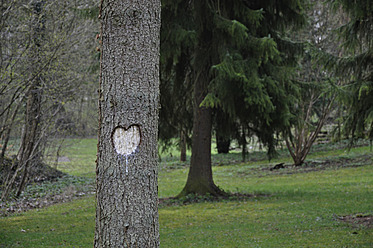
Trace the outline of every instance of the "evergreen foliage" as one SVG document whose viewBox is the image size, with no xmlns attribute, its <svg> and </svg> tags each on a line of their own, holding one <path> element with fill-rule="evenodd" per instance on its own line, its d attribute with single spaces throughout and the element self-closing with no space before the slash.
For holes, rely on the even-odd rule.
<svg viewBox="0 0 373 248">
<path fill-rule="evenodd" d="M 182 131 L 185 135 L 189 144 L 191 142 L 189 138 L 192 128 L 193 113 L 192 106 L 193 79 L 191 73 L 191 63 L 192 55 L 195 43 L 195 30 L 193 29 L 192 6 L 189 1 L 177 1 L 163 0 L 162 5 L 161 48 L 160 69 L 161 76 L 160 87 L 160 95 L 161 107 L 159 115 L 159 137 L 164 149 L 168 147 L 173 138 L 179 137 Z"/>
<path fill-rule="evenodd" d="M 265 145 L 269 147 L 269 155 L 273 156 L 276 143 L 274 135 L 289 125 L 290 114 L 288 106 L 294 99 L 296 87 L 291 80 L 291 76 L 294 72 L 293 67 L 296 63 L 297 57 L 302 51 L 302 45 L 292 41 L 284 34 L 289 28 L 294 30 L 305 24 L 305 18 L 302 14 L 302 1 L 295 1 L 291 0 L 278 3 L 255 1 L 208 1 L 208 12 L 204 14 L 211 17 L 207 26 L 212 30 L 211 49 L 206 57 L 211 57 L 211 64 L 209 92 L 201 105 L 212 108 L 221 108 L 233 122 L 236 122 L 248 129 L 247 133 L 256 134 Z M 197 41 L 195 20 L 193 3 L 189 1 L 166 1 L 162 1 L 161 65 L 161 98 L 160 125 L 160 138 L 165 140 L 178 135 L 177 124 L 191 119 L 191 102 L 186 99 L 191 96 L 191 81 L 196 74 L 191 73 L 186 85 L 186 77 L 194 60 L 194 49 Z M 182 102 L 180 107 L 177 102 Z"/>
<path fill-rule="evenodd" d="M 194 157 L 192 152 L 192 161 L 187 183 L 182 193 L 203 193 L 218 194 L 222 192 L 212 183 L 211 166 L 211 161 L 204 156 L 210 156 L 210 148 L 204 143 L 209 140 L 210 124 L 204 123 L 211 121 L 211 109 L 223 112 L 231 120 L 226 124 L 241 129 L 236 131 L 245 139 L 247 134 L 256 134 L 262 143 L 268 147 L 268 156 L 275 156 L 276 135 L 290 125 L 290 113 L 289 106 L 292 102 L 297 91 L 297 87 L 292 80 L 297 57 L 302 51 L 302 45 L 291 41 L 287 38 L 286 31 L 295 30 L 303 25 L 305 21 L 301 0 L 267 1 L 230 1 L 226 0 L 214 1 L 210 0 L 198 1 L 171 1 L 163 0 L 161 51 L 162 78 L 161 87 L 161 97 L 169 96 L 168 104 L 178 109 L 177 101 L 180 94 L 175 94 L 177 98 L 171 98 L 171 94 L 164 94 L 165 90 L 171 93 L 179 85 L 185 83 L 189 70 L 194 86 L 194 125 L 204 125 L 193 129 L 193 144 L 202 144 L 207 150 Z M 174 113 L 182 113 L 171 109 L 165 114 Z M 199 167 L 195 163 L 205 164 Z M 161 123 L 163 118 L 161 109 Z"/>
<path fill-rule="evenodd" d="M 346 23 L 340 26 L 337 31 L 343 43 L 344 53 L 339 56 L 334 56 L 324 53 L 321 57 L 321 59 L 328 69 L 332 70 L 346 81 L 344 88 L 347 97 L 343 100 L 348 108 L 348 113 L 345 119 L 345 132 L 354 138 L 359 137 L 364 137 L 367 130 L 369 139 L 373 140 L 373 72 L 372 68 L 373 54 L 373 44 L 372 40 L 373 26 L 373 2 L 369 0 L 358 0 L 353 2 L 345 0 L 330 0 L 335 10 L 341 8 L 347 13 L 349 18 Z"/>
<path fill-rule="evenodd" d="M 230 116 L 231 120 L 237 120 L 244 129 L 246 134 L 255 134 L 268 149 L 268 154 L 271 158 L 275 155 L 276 135 L 290 125 L 290 115 L 289 107 L 294 100 L 297 88 L 292 79 L 297 58 L 302 51 L 302 45 L 291 41 L 287 39 L 285 31 L 291 28 L 296 29 L 305 23 L 305 19 L 302 13 L 301 1 L 285 1 L 281 4 L 271 3 L 236 1 L 232 3 L 228 1 L 221 1 L 211 10 L 214 14 L 214 35 L 212 47 L 216 47 L 216 62 L 211 68 L 212 79 L 209 88 L 209 92 L 202 105 L 213 108 L 219 107 Z"/>
</svg>

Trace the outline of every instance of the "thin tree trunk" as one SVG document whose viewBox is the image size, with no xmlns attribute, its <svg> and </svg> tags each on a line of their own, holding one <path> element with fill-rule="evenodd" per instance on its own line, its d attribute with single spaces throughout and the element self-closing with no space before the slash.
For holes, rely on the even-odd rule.
<svg viewBox="0 0 373 248">
<path fill-rule="evenodd" d="M 10 135 L 15 118 L 18 112 L 20 106 L 22 102 L 19 102 L 15 108 L 15 109 L 13 112 L 12 116 L 11 116 L 9 125 L 6 130 L 4 135 L 3 136 L 4 138 L 2 150 L 0 156 L 0 165 L 2 164 L 5 156 L 5 153 L 7 149 L 10 136 Z"/>
<path fill-rule="evenodd" d="M 29 58 L 30 64 L 32 82 L 26 94 L 26 108 L 24 130 L 22 136 L 21 142 L 17 157 L 19 161 L 12 166 L 15 171 L 14 175 L 9 176 L 5 186 L 6 188 L 2 195 L 2 199 L 6 199 L 11 190 L 14 186 L 14 183 L 20 172 L 21 174 L 21 180 L 16 193 L 17 198 L 21 194 L 27 182 L 29 171 L 29 167 L 38 162 L 38 146 L 40 142 L 41 103 L 41 88 L 40 90 L 41 78 L 39 71 L 38 64 L 41 60 L 40 59 L 42 34 L 44 30 L 43 24 L 44 20 L 42 12 L 43 10 L 44 1 L 36 1 L 32 3 L 33 19 L 32 27 L 33 37 L 33 48 L 30 52 Z"/>
<path fill-rule="evenodd" d="M 242 142 L 241 140 L 242 146 L 242 162 L 245 162 L 246 160 L 247 148 L 247 144 L 246 135 L 245 128 L 246 127 L 242 126 Z"/>
<path fill-rule="evenodd" d="M 294 165 L 299 166 L 303 164 L 312 147 L 312 146 L 321 130 L 331 110 L 335 97 L 333 96 L 322 111 L 322 114 L 319 119 L 315 129 L 316 130 L 309 134 L 309 125 L 311 113 L 314 103 L 312 98 L 311 101 L 313 103 L 309 103 L 307 113 L 303 121 L 302 126 L 296 127 L 295 135 L 298 140 L 297 145 L 291 142 L 290 136 L 285 139 L 288 150 L 293 159 Z M 291 135 L 291 131 L 289 131 L 289 135 Z"/>
<path fill-rule="evenodd" d="M 23 189 L 26 183 L 28 175 L 29 166 L 35 163 L 38 163 L 36 153 L 39 138 L 40 130 L 39 124 L 40 126 L 41 105 L 41 98 L 39 86 L 39 80 L 29 89 L 28 98 L 26 108 L 25 133 L 24 138 L 22 141 L 20 155 L 20 159 L 19 163 L 24 166 L 21 182 L 18 189 L 17 196 L 19 196 Z"/>
<path fill-rule="evenodd" d="M 186 160 L 186 135 L 184 131 L 182 129 L 180 132 L 180 160 L 181 162 L 185 162 Z"/>
<path fill-rule="evenodd" d="M 41 100 L 42 94 L 41 83 L 42 79 L 36 64 L 41 61 L 41 44 L 43 36 L 45 19 L 43 15 L 44 1 L 40 1 L 36 1 L 32 3 L 33 7 L 34 22 L 33 25 L 33 40 L 34 46 L 30 56 L 31 68 L 33 72 L 32 76 L 34 80 L 32 81 L 31 86 L 27 94 L 25 121 L 25 132 L 21 144 L 19 156 L 19 164 L 24 167 L 22 174 L 21 181 L 17 191 L 17 197 L 20 195 L 26 185 L 29 171 L 29 167 L 40 162 L 39 159 L 38 148 L 40 141 L 41 108 Z"/>
<path fill-rule="evenodd" d="M 159 58 L 160 0 L 116 1 L 102 0 L 100 8 L 102 46 L 101 51 L 101 68 L 99 96 L 99 137 L 96 172 L 97 176 L 96 195 L 97 202 L 96 213 L 96 223 L 94 247 L 159 247 L 157 172 L 157 143 L 159 91 Z"/>
</svg>

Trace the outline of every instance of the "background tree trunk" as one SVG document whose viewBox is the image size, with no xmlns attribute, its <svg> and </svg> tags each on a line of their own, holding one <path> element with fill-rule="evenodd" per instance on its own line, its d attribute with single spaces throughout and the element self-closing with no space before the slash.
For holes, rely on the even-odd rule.
<svg viewBox="0 0 373 248">
<path fill-rule="evenodd" d="M 41 46 L 43 39 L 45 28 L 45 22 L 44 7 L 45 1 L 41 0 L 37 0 L 32 3 L 34 19 L 32 24 L 33 32 L 33 48 L 31 48 L 30 59 L 29 57 L 32 71 L 33 71 L 32 75 L 31 85 L 27 93 L 24 133 L 22 137 L 20 149 L 18 156 L 19 160 L 19 166 L 23 167 L 23 171 L 21 181 L 17 191 L 17 197 L 21 194 L 27 182 L 29 169 L 36 164 L 41 162 L 41 155 L 39 150 L 41 138 L 41 128 L 42 114 L 41 110 L 42 100 L 42 78 L 39 67 L 42 63 L 42 54 L 43 52 Z"/>
<path fill-rule="evenodd" d="M 14 175 L 8 175 L 4 190 L 2 195 L 2 199 L 6 199 L 14 186 L 16 177 L 21 173 L 21 180 L 16 193 L 17 198 L 21 194 L 27 182 L 30 167 L 40 162 L 40 154 L 38 150 L 41 136 L 40 124 L 41 120 L 41 100 L 42 96 L 41 91 L 41 81 L 42 81 L 40 73 L 41 54 L 42 52 L 40 48 L 43 36 L 45 19 L 43 13 L 44 1 L 34 1 L 32 4 L 32 15 L 33 19 L 31 25 L 33 43 L 28 59 L 31 66 L 31 73 L 30 78 L 31 83 L 26 94 L 26 106 L 24 118 L 25 118 L 24 130 L 21 141 L 20 148 L 17 155 L 19 161 L 16 165 L 17 165 Z"/>
<path fill-rule="evenodd" d="M 219 154 L 222 153 L 226 154 L 229 153 L 229 150 L 231 142 L 231 136 L 232 138 L 235 131 L 235 129 L 233 125 L 233 121 L 229 118 L 232 118 L 219 107 L 214 109 L 214 117 L 216 140 L 216 147 Z"/>
<path fill-rule="evenodd" d="M 187 152 L 186 136 L 185 131 L 182 129 L 181 128 L 180 135 L 180 160 L 181 162 L 185 162 L 186 160 L 186 150 Z"/>
<path fill-rule="evenodd" d="M 213 180 L 211 164 L 211 142 L 212 120 L 212 110 L 206 107 L 200 106 L 202 102 L 205 98 L 208 92 L 208 86 L 210 82 L 209 71 L 212 64 L 212 60 L 210 54 L 212 36 L 211 27 L 209 27 L 212 18 L 209 14 L 208 7 L 206 1 L 197 1 L 194 3 L 195 7 L 196 20 L 198 27 L 198 36 L 199 36 L 195 51 L 195 61 L 193 67 L 194 72 L 196 76 L 194 84 L 194 115 L 192 141 L 192 150 L 191 163 L 186 184 L 179 196 L 181 196 L 193 193 L 203 195 L 208 193 L 212 195 L 219 195 L 223 193 L 214 183 Z"/>
<path fill-rule="evenodd" d="M 242 151 L 241 150 L 242 158 L 242 162 L 245 162 L 246 161 L 247 149 L 247 145 L 246 134 L 244 125 L 242 125 L 242 130 L 241 139 Z"/>
<path fill-rule="evenodd" d="M 102 46 L 101 51 L 101 72 L 99 96 L 99 136 L 97 162 L 97 197 L 95 242 L 94 247 L 159 247 L 159 241 L 157 179 L 157 149 L 159 90 L 159 58 L 160 0 L 116 1 L 102 0 L 100 9 Z"/>
<path fill-rule="evenodd" d="M 221 136 L 220 137 L 218 133 L 216 135 L 216 142 L 217 150 L 219 154 L 228 154 L 229 152 L 229 151 L 231 140 L 228 138 Z"/>
<path fill-rule="evenodd" d="M 26 108 L 24 134 L 21 142 L 21 146 L 19 154 L 19 165 L 23 170 L 21 182 L 18 188 L 17 195 L 18 197 L 23 190 L 26 184 L 28 175 L 29 168 L 35 164 L 40 162 L 40 157 L 38 151 L 41 135 L 40 129 L 41 103 L 41 91 L 39 88 L 40 79 L 36 79 L 36 81 L 31 87 L 28 93 L 28 97 L 26 105 Z"/>
</svg>

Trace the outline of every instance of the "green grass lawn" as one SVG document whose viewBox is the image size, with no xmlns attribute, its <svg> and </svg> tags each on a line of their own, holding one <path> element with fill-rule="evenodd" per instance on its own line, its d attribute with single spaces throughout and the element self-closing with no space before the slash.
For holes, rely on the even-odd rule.
<svg viewBox="0 0 373 248">
<path fill-rule="evenodd" d="M 95 164 L 97 148 L 97 139 L 68 139 L 66 142 L 67 144 L 63 151 L 61 155 L 69 159 L 72 162 L 60 162 L 58 165 L 58 169 L 71 175 L 78 176 L 93 178 L 95 177 Z"/>
<path fill-rule="evenodd" d="M 214 178 L 217 185 L 228 192 L 238 192 L 257 195 L 249 198 L 238 198 L 212 202 L 208 200 L 186 205 L 175 204 L 170 206 L 162 204 L 159 210 L 161 247 L 373 247 L 373 229 L 361 225 L 342 222 L 339 217 L 350 215 L 373 215 L 373 165 L 371 157 L 351 166 L 320 168 L 314 171 L 296 170 L 289 168 L 280 171 L 268 171 L 269 167 L 278 162 L 290 162 L 289 157 L 284 156 L 270 163 L 264 160 L 213 167 Z M 34 210 L 12 216 L 0 218 L 0 247 L 92 247 L 95 223 L 95 199 L 92 195 L 72 202 L 54 205 L 44 209 Z M 94 164 L 96 148 L 95 140 L 84 140 L 65 150 L 71 162 L 60 164 L 58 168 L 75 176 L 94 177 Z M 184 163 L 178 163 L 176 155 L 174 159 L 163 159 L 159 171 L 159 196 L 162 198 L 174 196 L 180 192 L 186 180 L 188 170 Z M 369 147 L 353 148 L 349 154 L 344 149 L 316 152 L 309 157 L 310 161 L 338 160 L 371 155 Z M 234 161 L 240 161 L 240 155 L 230 154 Z M 225 160 L 219 155 L 214 155 L 214 160 Z"/>
</svg>

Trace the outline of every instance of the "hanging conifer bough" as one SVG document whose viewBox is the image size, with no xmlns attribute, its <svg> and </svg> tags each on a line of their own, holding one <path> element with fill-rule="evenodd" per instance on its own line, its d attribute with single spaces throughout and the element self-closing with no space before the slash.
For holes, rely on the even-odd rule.
<svg viewBox="0 0 373 248">
<path fill-rule="evenodd" d="M 218 107 L 231 118 L 238 121 L 245 131 L 241 133 L 255 133 L 264 144 L 268 147 L 269 155 L 274 155 L 274 149 L 276 141 L 275 134 L 286 127 L 289 123 L 290 114 L 288 105 L 292 100 L 292 92 L 295 90 L 291 80 L 291 76 L 297 55 L 302 51 L 302 46 L 286 39 L 285 31 L 298 28 L 304 24 L 305 20 L 302 10 L 302 1 L 296 0 L 289 0 L 279 3 L 275 1 L 230 1 L 226 0 L 214 1 L 209 0 L 195 1 L 168 1 L 164 0 L 163 4 L 170 16 L 178 12 L 180 6 L 188 5 L 182 19 L 178 19 L 176 14 L 170 30 L 163 30 L 161 34 L 167 34 L 168 39 L 162 39 L 162 47 L 170 50 L 165 49 L 167 56 L 162 55 L 162 63 L 168 63 L 171 67 L 162 67 L 166 72 L 174 71 L 181 55 L 187 56 L 192 68 L 191 78 L 194 83 L 193 108 L 193 127 L 191 164 L 186 184 L 179 196 L 191 194 L 210 194 L 215 196 L 224 195 L 223 191 L 214 184 L 211 166 L 211 150 L 212 110 Z M 175 30 L 189 38 L 194 38 L 187 41 L 194 41 L 193 47 L 178 40 L 176 35 L 172 35 Z M 183 21 L 187 13 L 191 13 L 187 24 Z"/>
<path fill-rule="evenodd" d="M 161 70 L 160 97 L 161 107 L 159 117 L 159 140 L 164 149 L 173 145 L 174 138 L 179 138 L 180 142 L 180 157 L 181 161 L 186 161 L 186 145 L 191 143 L 190 139 L 190 135 L 192 131 L 193 121 L 192 95 L 193 89 L 192 67 L 191 63 L 195 40 L 194 22 L 192 17 L 192 5 L 190 1 L 162 1 L 161 54 Z"/>
<path fill-rule="evenodd" d="M 372 64 L 373 58 L 373 1 L 369 0 L 359 0 L 355 1 L 341 0 L 332 0 L 328 1 L 337 9 L 341 7 L 349 16 L 349 21 L 337 30 L 339 34 L 345 50 L 343 56 L 339 57 L 326 54 L 322 55 L 322 61 L 328 69 L 334 71 L 338 75 L 344 78 L 344 80 L 349 82 L 345 87 L 345 91 L 349 97 L 344 98 L 345 103 L 348 108 L 348 114 L 346 117 L 344 128 L 346 133 L 353 138 L 365 138 L 367 136 L 372 142 L 373 138 L 373 68 Z"/>
</svg>

